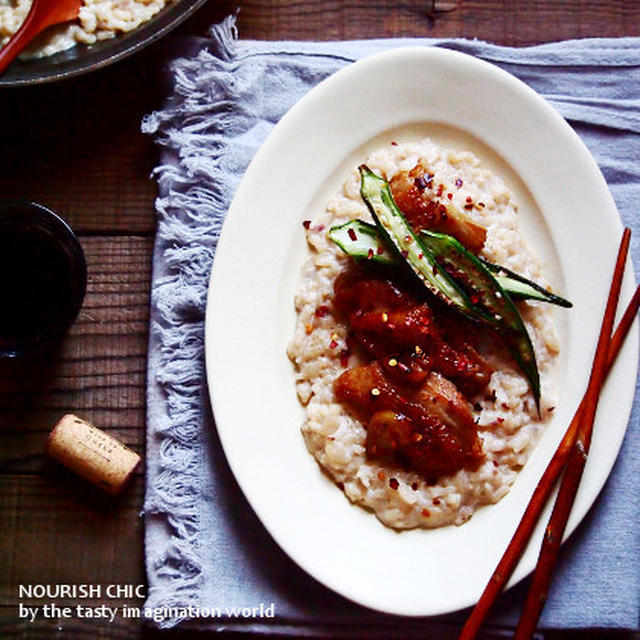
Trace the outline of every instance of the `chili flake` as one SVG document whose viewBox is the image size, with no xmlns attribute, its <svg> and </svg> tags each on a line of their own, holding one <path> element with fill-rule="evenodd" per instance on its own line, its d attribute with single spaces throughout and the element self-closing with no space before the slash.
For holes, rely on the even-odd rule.
<svg viewBox="0 0 640 640">
<path fill-rule="evenodd" d="M 426 180 L 424 176 L 419 176 L 414 180 L 414 184 L 418 189 L 423 190 L 428 186 L 428 181 Z"/>
<path fill-rule="evenodd" d="M 349 228 L 348 230 L 348 234 L 350 239 L 355 242 L 357 239 L 356 233 L 355 232 L 353 228 Z"/>
<path fill-rule="evenodd" d="M 391 489 L 396 490 L 399 488 L 399 483 L 397 479 L 395 478 L 390 478 L 389 481 L 389 485 Z"/>
<path fill-rule="evenodd" d="M 311 220 L 304 220 L 302 224 L 305 229 L 309 229 L 309 228 L 311 224 Z"/>
</svg>

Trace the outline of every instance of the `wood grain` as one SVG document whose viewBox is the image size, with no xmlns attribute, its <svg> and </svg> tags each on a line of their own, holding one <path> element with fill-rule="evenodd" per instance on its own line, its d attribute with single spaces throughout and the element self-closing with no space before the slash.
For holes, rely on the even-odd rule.
<svg viewBox="0 0 640 640">
<path fill-rule="evenodd" d="M 24 432 L 49 430 L 64 413 L 78 413 L 97 426 L 118 429 L 129 429 L 129 439 L 136 430 L 138 443 L 142 443 L 142 429 L 144 425 L 146 360 L 148 333 L 150 271 L 152 239 L 131 237 L 80 237 L 88 262 L 88 289 L 83 307 L 74 326 L 58 351 L 48 359 L 6 368 L 0 382 L 0 433 L 18 440 Z"/>
<path fill-rule="evenodd" d="M 198 17 L 198 21 L 213 22 L 221 15 L 232 14 L 239 5 L 238 26 L 242 38 L 273 39 L 333 40 L 387 37 L 456 37 L 477 38 L 510 46 L 527 46 L 556 40 L 589 37 L 640 36 L 640 3 L 626 0 L 577 0 L 569 3 L 564 0 L 459 0 L 455 11 L 436 14 L 435 20 L 429 17 L 431 0 L 378 0 L 347 2 L 336 0 L 311 3 L 304 0 L 245 0 L 239 3 L 230 2 L 208 3 Z"/>
</svg>

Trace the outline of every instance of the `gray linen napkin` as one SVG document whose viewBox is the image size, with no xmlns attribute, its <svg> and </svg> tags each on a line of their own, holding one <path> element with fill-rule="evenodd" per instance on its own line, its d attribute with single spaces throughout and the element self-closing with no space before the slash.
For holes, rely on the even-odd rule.
<svg viewBox="0 0 640 640">
<path fill-rule="evenodd" d="M 207 396 L 203 357 L 203 325 L 208 277 L 222 221 L 243 172 L 266 135 L 292 105 L 321 80 L 358 58 L 390 48 L 417 44 L 455 49 L 495 63 L 536 89 L 572 124 L 594 155 L 607 180 L 625 223 L 635 229 L 632 253 L 638 266 L 640 165 L 640 39 L 588 39 L 517 49 L 464 40 L 379 40 L 331 43 L 237 41 L 233 17 L 212 28 L 210 38 L 179 42 L 181 55 L 167 71 L 171 87 L 164 107 L 144 118 L 143 131 L 154 136 L 163 153 L 155 175 L 159 183 L 158 232 L 154 255 L 148 385 L 147 480 L 144 514 L 146 527 L 146 562 L 149 584 L 147 609 L 160 627 L 179 623 L 187 611 L 173 608 L 192 606 L 189 623 L 215 629 L 278 630 L 298 635 L 302 630 L 358 628 L 367 636 L 375 629 L 397 629 L 398 619 L 365 610 L 328 591 L 296 567 L 269 537 L 241 494 L 227 466 L 217 438 Z M 544 627 L 609 627 L 638 628 L 640 607 L 640 498 L 636 486 L 640 468 L 640 414 L 636 405 L 618 463 L 599 500 L 563 550 L 559 570 L 541 621 Z M 491 619 L 494 624 L 514 624 L 523 598 L 522 585 L 503 595 Z M 436 619 L 407 621 L 411 626 L 450 636 L 467 615 L 463 612 Z M 237 607 L 258 607 L 245 619 Z"/>
</svg>

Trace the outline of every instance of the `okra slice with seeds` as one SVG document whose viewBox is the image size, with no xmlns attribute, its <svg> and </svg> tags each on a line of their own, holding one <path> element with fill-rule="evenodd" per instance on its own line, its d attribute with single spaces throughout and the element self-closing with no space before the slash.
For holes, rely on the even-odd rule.
<svg viewBox="0 0 640 640">
<path fill-rule="evenodd" d="M 469 315 L 473 315 L 473 308 L 468 297 L 464 292 L 444 270 L 438 266 L 433 255 L 426 249 L 405 218 L 393 199 L 388 183 L 364 165 L 360 165 L 359 169 L 361 176 L 361 195 L 376 223 L 378 230 L 386 244 L 401 262 L 406 265 L 430 292 L 448 305 L 452 306 Z"/>
<path fill-rule="evenodd" d="M 348 255 L 358 260 L 371 260 L 377 263 L 386 265 L 399 264 L 397 256 L 391 254 L 379 232 L 376 225 L 360 220 L 353 220 L 331 228 L 328 237 Z M 568 308 L 572 308 L 572 303 L 568 300 L 549 291 L 535 282 L 528 279 L 523 276 L 504 267 L 490 262 L 480 256 L 479 259 L 492 274 L 503 290 L 514 300 L 536 300 Z"/>
<path fill-rule="evenodd" d="M 532 344 L 518 311 L 509 297 L 484 265 L 456 239 L 446 234 L 424 231 L 420 235 L 416 234 L 394 201 L 388 183 L 365 165 L 360 165 L 361 194 L 376 223 L 381 234 L 388 244 L 426 287 L 433 294 L 469 318 L 487 325 L 497 330 L 502 334 L 509 349 L 528 381 L 536 403 L 539 408 L 540 387 L 539 376 Z"/>
<path fill-rule="evenodd" d="M 492 319 L 491 325 L 502 334 L 509 350 L 528 380 L 537 406 L 539 409 L 540 387 L 539 375 L 534 351 L 530 338 L 520 315 L 512 300 L 489 270 L 474 254 L 469 251 L 456 239 L 446 234 L 425 230 L 421 234 L 422 243 L 436 256 L 438 263 L 457 281 L 462 283 L 474 306 L 483 308 Z"/>
</svg>

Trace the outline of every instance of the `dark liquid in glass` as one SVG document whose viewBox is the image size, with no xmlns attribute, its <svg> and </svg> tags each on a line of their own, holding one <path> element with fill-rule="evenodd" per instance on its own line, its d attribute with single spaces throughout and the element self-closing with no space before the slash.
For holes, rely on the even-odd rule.
<svg viewBox="0 0 640 640">
<path fill-rule="evenodd" d="M 57 331 L 66 324 L 71 303 L 72 288 L 69 257 L 53 236 L 40 230 L 30 231 L 0 230 L 0 289 L 4 303 L 0 318 L 0 343 L 23 343 L 37 341 L 44 335 Z"/>
<path fill-rule="evenodd" d="M 69 227 L 59 218 L 40 205 L 27 203 L 0 206 L 0 326 L 0 356 L 12 358 L 22 356 L 34 351 L 62 336 L 75 318 L 83 299 L 86 281 L 86 268 L 82 250 Z"/>
</svg>

